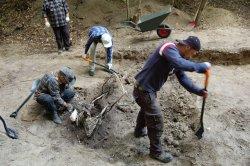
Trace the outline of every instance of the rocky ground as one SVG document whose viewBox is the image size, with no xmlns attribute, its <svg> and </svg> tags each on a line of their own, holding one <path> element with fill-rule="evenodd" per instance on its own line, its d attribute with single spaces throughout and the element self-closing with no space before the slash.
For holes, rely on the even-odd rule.
<svg viewBox="0 0 250 166">
<path fill-rule="evenodd" d="M 71 66 L 77 76 L 76 87 L 82 88 L 81 99 L 90 102 L 100 90 L 100 86 L 110 75 L 98 67 L 96 77 L 88 76 L 88 64 L 81 59 L 82 46 L 86 39 L 84 35 L 74 40 L 73 51 L 59 56 L 56 51 L 52 36 L 47 42 L 48 46 L 42 49 L 30 41 L 30 46 L 26 43 L 10 42 L 12 37 L 7 38 L 5 44 L 0 44 L 0 96 L 0 113 L 6 120 L 8 125 L 16 129 L 19 133 L 19 140 L 11 140 L 4 134 L 4 128 L 0 124 L 0 165 L 139 165 L 162 165 L 148 157 L 148 150 L 149 142 L 147 138 L 135 139 L 132 134 L 139 108 L 132 100 L 133 78 L 143 65 L 144 60 L 155 47 L 166 40 L 158 38 L 155 32 L 140 33 L 129 29 L 120 28 L 118 24 L 113 24 L 111 31 L 114 35 L 115 48 L 114 57 L 114 68 L 121 73 L 126 73 L 131 84 L 123 84 L 128 93 L 119 103 L 122 110 L 117 108 L 106 114 L 102 125 L 92 138 L 88 139 L 81 134 L 83 130 L 69 122 L 69 114 L 61 114 L 65 122 L 61 125 L 55 125 L 44 113 L 44 109 L 32 100 L 22 109 L 17 119 L 13 119 L 9 116 L 27 96 L 33 79 L 41 77 L 45 72 L 55 71 L 63 65 Z M 231 21 L 238 26 L 228 27 L 227 20 L 221 23 L 217 28 L 212 20 L 208 22 L 212 25 L 204 24 L 203 28 L 189 29 L 181 18 L 185 18 L 181 10 L 167 19 L 176 27 L 168 40 L 185 38 L 190 35 L 196 35 L 200 37 L 203 45 L 203 52 L 197 59 L 209 61 L 213 64 L 212 73 L 208 89 L 209 93 L 207 100 L 204 119 L 205 129 L 204 137 L 199 141 L 193 134 L 199 118 L 202 99 L 185 91 L 178 83 L 173 75 L 158 94 L 158 100 L 163 111 L 165 128 L 162 138 L 164 148 L 173 154 L 176 158 L 169 165 L 249 165 L 250 143 L 249 127 L 250 117 L 249 91 L 250 79 L 250 69 L 249 46 L 250 40 L 248 23 L 240 21 L 237 15 L 228 11 L 223 11 L 234 16 Z M 203 86 L 204 76 L 193 73 L 188 73 L 197 85 Z M 104 63 L 102 49 L 98 46 L 99 62 Z M 155 8 L 160 7 L 162 3 L 157 3 Z M 211 11 L 215 13 L 216 8 Z"/>
</svg>

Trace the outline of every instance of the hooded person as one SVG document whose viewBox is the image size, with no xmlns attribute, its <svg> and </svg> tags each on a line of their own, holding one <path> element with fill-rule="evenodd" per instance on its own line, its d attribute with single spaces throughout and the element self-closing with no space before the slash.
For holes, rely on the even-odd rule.
<svg viewBox="0 0 250 166">
<path fill-rule="evenodd" d="M 105 27 L 101 26 L 94 26 L 90 28 L 88 36 L 89 36 L 89 38 L 85 46 L 85 49 L 83 57 L 86 58 L 87 55 L 90 56 L 91 60 L 95 62 L 96 60 L 96 47 L 98 43 L 101 43 L 105 49 L 106 55 L 106 66 L 109 70 L 107 71 L 111 72 L 110 69 L 112 69 L 113 46 L 112 37 L 110 33 Z M 95 74 L 95 65 L 93 62 L 89 62 L 89 74 L 90 76 L 94 76 Z"/>
<path fill-rule="evenodd" d="M 71 111 L 73 110 L 73 106 L 69 103 L 73 97 L 74 97 L 75 93 L 73 89 L 73 84 L 75 83 L 76 79 L 75 75 L 72 69 L 68 67 L 62 67 L 58 72 L 54 73 L 45 74 L 41 79 L 40 83 L 35 93 L 34 98 L 38 103 L 44 106 L 45 106 L 46 110 L 53 115 L 53 120 L 56 124 L 60 124 L 63 122 L 62 121 L 58 114 L 58 111 L 67 109 L 65 110 Z"/>
</svg>

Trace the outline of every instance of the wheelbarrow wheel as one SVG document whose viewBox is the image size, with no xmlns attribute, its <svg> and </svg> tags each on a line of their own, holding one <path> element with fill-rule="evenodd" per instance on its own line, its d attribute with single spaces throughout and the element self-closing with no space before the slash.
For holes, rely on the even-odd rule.
<svg viewBox="0 0 250 166">
<path fill-rule="evenodd" d="M 171 34 L 171 30 L 169 26 L 167 25 L 159 25 L 159 27 L 157 29 L 157 35 L 162 38 L 166 38 Z"/>
</svg>

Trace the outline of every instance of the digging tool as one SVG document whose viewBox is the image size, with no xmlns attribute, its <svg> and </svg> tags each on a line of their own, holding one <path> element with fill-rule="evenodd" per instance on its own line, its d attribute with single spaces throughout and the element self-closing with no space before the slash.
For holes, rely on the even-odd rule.
<svg viewBox="0 0 250 166">
<path fill-rule="evenodd" d="M 202 107 L 201 110 L 200 123 L 200 127 L 196 133 L 194 134 L 199 138 L 197 139 L 201 139 L 203 135 L 204 131 L 203 118 L 205 105 L 206 97 L 203 97 Z M 209 80 L 210 74 L 210 70 L 207 70 L 205 74 L 206 78 L 205 76 L 205 85 L 204 89 L 207 90 L 207 88 Z"/>
<path fill-rule="evenodd" d="M 86 58 L 83 57 L 84 60 L 95 64 L 104 68 L 107 70 L 109 70 L 119 75 L 120 75 L 120 73 L 112 69 L 110 69 L 104 65 L 96 62 L 92 60 L 91 59 L 86 57 Z"/>
<path fill-rule="evenodd" d="M 16 131 L 14 129 L 8 128 L 5 121 L 2 117 L 3 116 L 0 116 L 0 120 L 1 120 L 4 126 L 7 136 L 13 139 L 18 139 L 18 135 Z"/>
<path fill-rule="evenodd" d="M 17 110 L 10 115 L 10 117 L 15 118 L 16 118 L 16 117 L 18 113 L 21 109 L 27 102 L 35 92 L 37 89 L 39 85 L 40 81 L 40 79 L 37 79 L 33 81 L 31 90 L 29 91 L 31 91 L 29 95 L 21 104 L 17 109 Z"/>
</svg>

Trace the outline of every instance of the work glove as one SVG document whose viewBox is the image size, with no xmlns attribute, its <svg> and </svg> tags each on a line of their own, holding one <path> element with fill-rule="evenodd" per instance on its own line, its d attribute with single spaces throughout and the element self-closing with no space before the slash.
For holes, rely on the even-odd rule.
<svg viewBox="0 0 250 166">
<path fill-rule="evenodd" d="M 70 120 L 73 122 L 75 122 L 78 116 L 78 112 L 75 108 L 73 112 L 72 112 L 70 116 Z"/>
<path fill-rule="evenodd" d="M 89 58 L 89 55 L 84 53 L 83 52 L 82 58 L 87 59 Z"/>
<path fill-rule="evenodd" d="M 82 58 L 85 59 L 87 58 L 87 54 L 83 53 Z"/>
<path fill-rule="evenodd" d="M 66 16 L 66 22 L 69 22 L 70 20 L 69 16 Z"/>
<path fill-rule="evenodd" d="M 109 63 L 106 65 L 109 70 L 113 69 L 112 68 L 112 65 L 113 64 Z"/>
<path fill-rule="evenodd" d="M 48 29 L 50 27 L 50 23 L 47 21 L 45 21 L 45 25 Z"/>
</svg>

